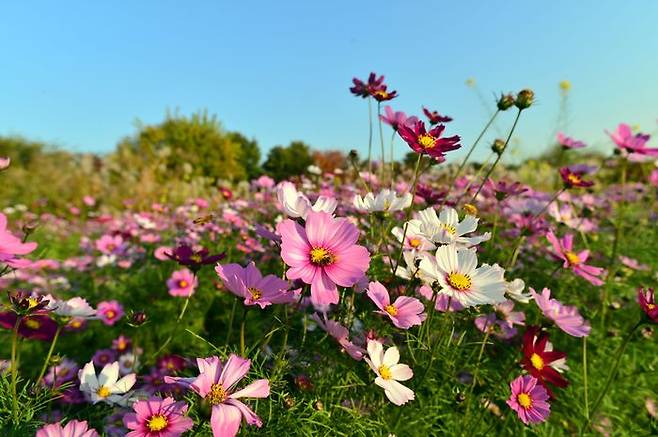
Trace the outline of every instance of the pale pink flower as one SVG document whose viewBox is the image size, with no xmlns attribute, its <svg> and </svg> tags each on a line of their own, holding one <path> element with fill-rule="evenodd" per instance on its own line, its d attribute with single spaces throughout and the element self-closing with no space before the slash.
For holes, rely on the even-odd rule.
<svg viewBox="0 0 658 437">
<path fill-rule="evenodd" d="M 5 215 L 0 212 L 0 263 L 3 263 L 15 268 L 20 268 L 28 266 L 31 262 L 28 260 L 21 259 L 16 255 L 25 255 L 30 253 L 36 249 L 38 243 L 32 242 L 24 243 L 21 239 L 13 235 L 7 228 L 7 219 Z"/>
<path fill-rule="evenodd" d="M 545 317 L 553 321 L 561 330 L 574 337 L 583 337 L 588 336 L 591 330 L 591 326 L 580 314 L 578 310 L 575 306 L 564 305 L 557 300 L 551 297 L 551 290 L 545 287 L 541 294 L 536 293 L 534 289 L 530 288 L 530 292 L 538 306 L 542 311 Z"/>
<path fill-rule="evenodd" d="M 312 316 L 313 320 L 326 332 L 338 342 L 338 343 L 349 356 L 358 361 L 362 359 L 365 353 L 364 349 L 356 345 L 349 340 L 349 330 L 339 323 L 332 320 L 327 320 L 325 315 L 323 320 L 316 312 Z"/>
<path fill-rule="evenodd" d="M 311 285 L 311 297 L 314 304 L 323 305 L 339 303 L 339 295 L 337 286 L 350 287 L 360 280 L 369 267 L 370 257 L 366 247 L 356 245 L 359 235 L 359 229 L 345 218 L 334 218 L 330 213 L 309 211 L 304 228 L 288 218 L 277 225 L 277 231 L 282 237 L 281 256 L 286 264 L 291 267 L 286 274 L 289 279 L 300 279 L 305 283 Z"/>
<path fill-rule="evenodd" d="M 370 282 L 367 294 L 379 309 L 378 313 L 389 317 L 395 326 L 402 329 L 408 329 L 414 326 L 419 325 L 425 320 L 426 316 L 423 304 L 416 298 L 405 296 L 400 296 L 392 303 L 391 303 L 389 294 L 385 287 L 379 282 Z"/>
<path fill-rule="evenodd" d="M 650 148 L 646 146 L 650 138 L 650 135 L 641 133 L 633 134 L 631 127 L 627 124 L 621 123 L 614 132 L 606 132 L 616 145 L 618 149 L 632 161 L 640 162 L 645 160 L 650 157 L 658 157 L 658 148 Z"/>
<path fill-rule="evenodd" d="M 123 239 L 119 234 L 114 236 L 106 234 L 99 239 L 95 242 L 96 247 L 101 253 L 109 255 L 114 254 L 120 254 L 125 250 L 126 244 Z"/>
<path fill-rule="evenodd" d="M 276 276 L 271 274 L 263 277 L 253 261 L 245 267 L 235 264 L 216 265 L 215 271 L 229 291 L 239 297 L 244 299 L 244 305 L 257 305 L 263 308 L 272 304 L 283 304 L 295 302 L 299 299 L 300 290 L 289 291 L 290 286 L 289 282 L 281 279 Z"/>
<path fill-rule="evenodd" d="M 104 301 L 99 303 L 97 307 L 96 314 L 98 318 L 105 324 L 111 326 L 115 324 L 124 314 L 124 311 L 122 306 L 118 301 L 114 300 Z"/>
<path fill-rule="evenodd" d="M 63 427 L 60 422 L 46 425 L 36 431 L 35 437 L 98 437 L 99 435 L 95 429 L 89 427 L 88 423 L 85 421 L 71 420 Z"/>
</svg>

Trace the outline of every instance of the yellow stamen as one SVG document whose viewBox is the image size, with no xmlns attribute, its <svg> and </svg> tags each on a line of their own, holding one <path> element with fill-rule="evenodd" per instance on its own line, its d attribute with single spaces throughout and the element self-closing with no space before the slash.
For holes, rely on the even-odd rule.
<svg viewBox="0 0 658 437">
<path fill-rule="evenodd" d="M 532 400 L 530 396 L 526 393 L 521 393 L 517 395 L 517 401 L 524 409 L 528 409 L 531 408 L 532 404 Z"/>
<path fill-rule="evenodd" d="M 430 149 L 434 147 L 436 145 L 437 139 L 432 136 L 428 134 L 422 134 L 418 137 L 417 141 L 420 146 L 424 149 Z"/>
<path fill-rule="evenodd" d="M 448 233 L 454 236 L 456 233 L 456 227 L 451 225 L 446 224 L 442 224 L 441 227 L 444 230 Z"/>
<path fill-rule="evenodd" d="M 542 357 L 535 353 L 533 353 L 530 358 L 531 363 L 537 370 L 541 370 L 545 367 L 544 361 Z"/>
<path fill-rule="evenodd" d="M 566 257 L 568 262 L 572 265 L 576 265 L 580 263 L 581 262 L 580 259 L 577 254 L 571 251 L 567 251 L 565 254 L 565 258 Z"/>
<path fill-rule="evenodd" d="M 319 248 L 313 248 L 310 252 L 310 259 L 312 263 L 317 265 L 324 266 L 332 264 L 336 261 L 335 256 L 326 249 L 321 247 Z"/>
<path fill-rule="evenodd" d="M 39 302 L 36 298 L 32 297 L 31 297 L 27 299 L 28 303 L 28 309 L 31 309 L 35 307 L 39 304 Z"/>
<path fill-rule="evenodd" d="M 116 312 L 112 310 L 108 310 L 105 314 L 106 318 L 111 320 L 111 319 L 115 318 L 116 314 Z"/>
<path fill-rule="evenodd" d="M 147 422 L 147 426 L 150 431 L 156 432 L 164 430 L 168 425 L 167 419 L 164 415 L 158 414 L 151 417 Z"/>
<path fill-rule="evenodd" d="M 578 175 L 571 173 L 567 175 L 567 181 L 573 185 L 579 185 L 582 181 L 582 180 Z"/>
<path fill-rule="evenodd" d="M 96 394 L 101 398 L 106 398 L 111 394 L 109 389 L 105 386 L 101 386 L 97 389 Z"/>
<path fill-rule="evenodd" d="M 392 373 L 389 367 L 383 364 L 378 368 L 378 371 L 381 377 L 385 380 L 390 380 L 392 377 Z"/>
<path fill-rule="evenodd" d="M 207 394 L 206 398 L 211 405 L 217 405 L 222 403 L 227 399 L 227 394 L 221 384 L 212 384 L 210 392 Z"/>
<path fill-rule="evenodd" d="M 472 285 L 472 281 L 469 275 L 457 272 L 452 272 L 446 278 L 449 285 L 455 289 L 459 291 L 466 291 L 470 289 Z"/>
<path fill-rule="evenodd" d="M 649 303 L 647 304 L 647 308 L 648 310 L 652 310 L 657 307 L 656 306 L 655 304 L 654 304 Z"/>
<path fill-rule="evenodd" d="M 179 281 L 179 284 L 178 284 L 180 288 L 185 288 L 189 285 L 187 281 L 183 280 Z"/>
<path fill-rule="evenodd" d="M 41 327 L 41 323 L 37 320 L 31 319 L 26 319 L 24 323 L 26 327 L 30 329 L 35 330 L 39 329 Z"/>
<path fill-rule="evenodd" d="M 384 309 L 388 314 L 392 316 L 396 316 L 398 312 L 398 309 L 393 305 L 386 305 Z"/>
<path fill-rule="evenodd" d="M 421 244 L 421 240 L 418 238 L 411 238 L 409 241 L 409 245 L 413 248 L 418 248 Z"/>
<path fill-rule="evenodd" d="M 255 288 L 251 287 L 249 287 L 248 290 L 252 296 L 253 300 L 257 300 L 262 297 L 262 292 L 259 290 Z"/>
</svg>

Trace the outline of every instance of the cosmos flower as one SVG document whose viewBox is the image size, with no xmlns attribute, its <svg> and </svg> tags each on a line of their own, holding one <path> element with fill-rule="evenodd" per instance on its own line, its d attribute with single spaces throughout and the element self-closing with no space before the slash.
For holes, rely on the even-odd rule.
<svg viewBox="0 0 658 437">
<path fill-rule="evenodd" d="M 506 293 L 509 297 L 518 302 L 523 303 L 528 303 L 533 297 L 528 293 L 522 293 L 525 288 L 525 283 L 521 278 L 516 278 L 510 282 L 506 281 Z"/>
<path fill-rule="evenodd" d="M 553 321 L 561 330 L 574 337 L 581 337 L 588 336 L 591 330 L 591 326 L 580 314 L 578 310 L 575 306 L 568 306 L 551 297 L 551 290 L 545 287 L 541 294 L 536 293 L 534 289 L 530 288 L 530 292 L 534 300 L 543 313 L 545 317 Z"/>
<path fill-rule="evenodd" d="M 388 105 L 384 107 L 384 114 L 380 115 L 381 121 L 391 126 L 393 130 L 397 131 L 400 125 L 404 125 L 411 124 L 415 123 L 418 119 L 414 116 L 407 117 L 405 113 L 400 111 L 395 111 Z"/>
<path fill-rule="evenodd" d="M 564 368 L 566 360 L 566 353 L 553 350 L 552 346 L 549 342 L 549 337 L 547 333 L 542 333 L 539 328 L 535 326 L 530 326 L 526 331 L 523 337 L 523 358 L 521 362 L 522 366 L 546 388 L 550 396 L 553 395 L 546 385 L 551 384 L 561 388 L 568 386 L 568 382 L 559 372 Z"/>
<path fill-rule="evenodd" d="M 393 99 L 397 97 L 398 95 L 397 91 L 388 91 L 386 85 L 384 85 L 379 88 L 371 92 L 372 97 L 379 102 L 388 101 Z"/>
<path fill-rule="evenodd" d="M 56 322 L 43 312 L 36 313 L 22 316 L 18 328 L 18 333 L 22 338 L 44 341 L 52 341 L 58 326 Z M 0 327 L 6 329 L 13 330 L 19 316 L 14 311 L 10 311 L 0 313 Z"/>
<path fill-rule="evenodd" d="M 289 219 L 280 222 L 277 226 L 277 231 L 282 237 L 281 256 L 290 269 L 285 273 L 290 280 L 300 279 L 305 283 L 311 285 L 311 299 L 315 305 L 338 304 L 339 298 L 337 286 L 350 287 L 363 277 L 370 263 L 370 255 L 365 247 L 356 245 L 359 235 L 359 229 L 345 218 L 334 219 L 329 213 L 310 211 L 304 227 Z"/>
<path fill-rule="evenodd" d="M 537 379 L 531 376 L 520 376 L 510 383 L 511 397 L 506 402 L 517 414 L 521 421 L 525 424 L 544 422 L 548 417 L 550 413 L 549 395 L 544 387 L 538 383 Z"/>
<path fill-rule="evenodd" d="M 124 313 L 123 307 L 118 301 L 114 300 L 104 301 L 98 304 L 96 313 L 98 318 L 105 324 L 111 326 L 115 324 L 119 320 L 123 317 Z"/>
<path fill-rule="evenodd" d="M 35 437 L 98 437 L 99 435 L 95 429 L 89 427 L 87 421 L 70 420 L 64 427 L 60 422 L 46 425 L 36 431 Z"/>
<path fill-rule="evenodd" d="M 403 249 L 407 251 L 421 252 L 435 249 L 436 247 L 421 231 L 422 221 L 415 219 L 413 219 L 406 222 L 406 234 L 403 227 L 394 227 L 391 232 L 396 238 L 401 244 L 404 235 Z"/>
<path fill-rule="evenodd" d="M 98 251 L 104 254 L 109 255 L 116 255 L 121 254 L 125 251 L 127 244 L 121 235 L 113 235 L 106 234 L 96 241 L 95 245 Z"/>
<path fill-rule="evenodd" d="M 658 323 L 658 305 L 656 304 L 654 292 L 653 288 L 640 288 L 638 291 L 638 302 L 641 308 L 644 312 L 653 322 Z"/>
<path fill-rule="evenodd" d="M 14 268 L 22 268 L 27 266 L 31 263 L 29 260 L 21 259 L 18 255 L 26 255 L 34 251 L 38 244 L 34 242 L 24 242 L 19 238 L 13 235 L 7 228 L 7 219 L 5 215 L 0 212 L 0 262 Z"/>
<path fill-rule="evenodd" d="M 378 313 L 389 317 L 395 326 L 402 329 L 408 329 L 414 326 L 419 325 L 425 320 L 426 316 L 423 305 L 418 299 L 407 296 L 400 296 L 392 303 L 391 303 L 389 294 L 385 287 L 379 282 L 370 282 L 367 295 L 375 304 L 379 309 Z"/>
<path fill-rule="evenodd" d="M 172 252 L 166 254 L 169 258 L 177 262 L 179 265 L 187 267 L 194 272 L 196 272 L 204 265 L 212 265 L 224 258 L 225 254 L 220 254 L 210 255 L 209 250 L 205 248 L 196 249 L 186 244 L 182 244 L 175 248 Z"/>
<path fill-rule="evenodd" d="M 370 97 L 372 93 L 384 86 L 384 76 L 377 77 L 376 73 L 371 72 L 369 76 L 367 81 L 365 82 L 357 78 L 352 78 L 353 86 L 349 89 L 355 96 L 365 98 Z"/>
<path fill-rule="evenodd" d="M 650 139 L 650 135 L 641 133 L 633 134 L 631 127 L 627 124 L 621 123 L 614 132 L 606 132 L 617 146 L 618 150 L 622 152 L 623 155 L 627 156 L 629 160 L 641 162 L 650 157 L 658 157 L 658 148 L 648 148 L 646 145 Z"/>
<path fill-rule="evenodd" d="M 117 352 L 122 353 L 128 350 L 132 347 L 132 340 L 124 335 L 120 335 L 120 336 L 113 340 L 112 341 L 112 349 L 116 350 Z"/>
<path fill-rule="evenodd" d="M 463 306 L 468 307 L 477 305 L 503 303 L 506 299 L 504 295 L 506 289 L 505 282 L 501 268 L 495 268 L 485 264 L 477 268 L 478 259 L 473 251 L 466 249 L 458 249 L 452 245 L 438 247 L 435 256 L 425 256 L 420 263 L 420 269 L 427 279 L 438 282 L 441 287 L 440 292 L 459 301 Z"/>
<path fill-rule="evenodd" d="M 393 346 L 384 351 L 382 343 L 376 340 L 369 340 L 367 345 L 368 355 L 365 360 L 377 376 L 375 380 L 375 384 L 384 389 L 386 397 L 394 404 L 400 406 L 415 398 L 414 391 L 403 385 L 398 381 L 407 381 L 413 377 L 413 371 L 407 364 L 399 364 L 400 355 L 397 347 Z"/>
<path fill-rule="evenodd" d="M 50 301 L 48 307 L 53 313 L 63 317 L 71 317 L 87 319 L 92 319 L 96 317 L 96 311 L 84 298 L 76 297 L 66 300 L 58 300 L 49 294 L 46 298 Z"/>
<path fill-rule="evenodd" d="M 563 181 L 565 189 L 568 189 L 576 187 L 581 188 L 585 188 L 593 186 L 595 182 L 584 180 L 582 177 L 584 173 L 572 171 L 569 167 L 563 167 L 559 169 L 559 173 Z"/>
<path fill-rule="evenodd" d="M 124 425 L 131 431 L 126 434 L 126 437 L 178 437 L 195 426 L 193 420 L 185 415 L 189 406 L 183 401 L 176 402 L 172 397 L 166 397 L 165 399 L 153 398 L 146 400 L 141 400 L 134 403 L 132 407 L 134 411 L 126 414 L 123 418 Z"/>
<path fill-rule="evenodd" d="M 586 146 L 585 142 L 579 141 L 567 136 L 562 132 L 558 132 L 556 136 L 558 142 L 563 149 L 575 149 L 587 147 Z"/>
<path fill-rule="evenodd" d="M 196 276 L 189 269 L 181 269 L 173 272 L 171 276 L 166 282 L 170 296 L 182 297 L 189 297 L 193 295 L 198 284 Z"/>
<path fill-rule="evenodd" d="M 438 113 L 438 111 L 431 111 L 428 109 L 422 106 L 422 110 L 424 114 L 428 119 L 431 125 L 436 125 L 436 124 L 449 122 L 453 120 L 451 117 L 447 116 L 443 116 Z"/>
<path fill-rule="evenodd" d="M 57 365 L 51 366 L 45 374 L 42 381 L 44 385 L 51 387 L 59 387 L 64 383 L 75 379 L 79 370 L 79 367 L 75 361 L 64 357 Z"/>
<path fill-rule="evenodd" d="M 433 208 L 428 208 L 419 212 L 420 226 L 420 233 L 434 243 L 455 245 L 460 248 L 468 248 L 479 244 L 490 239 L 492 235 L 488 232 L 478 236 L 466 237 L 465 235 L 474 232 L 477 228 L 479 219 L 471 215 L 466 215 L 460 223 L 458 213 L 454 208 L 448 207 L 444 207 L 438 216 Z"/>
<path fill-rule="evenodd" d="M 517 196 L 529 190 L 525 187 L 519 182 L 510 183 L 506 181 L 502 180 L 495 182 L 489 177 L 485 182 L 483 189 L 484 193 L 492 195 L 500 202 L 509 197 Z"/>
<path fill-rule="evenodd" d="M 288 181 L 284 181 L 277 185 L 276 189 L 278 201 L 286 215 L 292 218 L 301 218 L 305 219 L 310 211 L 323 212 L 333 214 L 338 204 L 336 198 L 325 196 L 319 196 L 315 204 L 311 205 L 311 201 L 302 193 L 298 192 L 294 184 Z"/>
<path fill-rule="evenodd" d="M 423 121 L 418 120 L 414 125 L 403 125 L 398 127 L 398 133 L 411 149 L 420 154 L 426 154 L 440 162 L 444 161 L 446 152 L 458 149 L 462 146 L 459 144 L 460 136 L 454 136 L 442 138 L 442 134 L 445 129 L 445 125 L 438 125 L 434 127 L 428 132 Z"/>
<path fill-rule="evenodd" d="M 215 271 L 229 291 L 239 297 L 244 299 L 244 305 L 258 305 L 261 309 L 273 304 L 283 304 L 295 302 L 299 299 L 300 290 L 289 291 L 290 285 L 288 281 L 283 280 L 276 276 L 271 274 L 263 277 L 261 273 L 254 262 L 250 262 L 245 268 L 237 264 L 216 265 Z"/>
<path fill-rule="evenodd" d="M 323 319 L 316 312 L 312 316 L 313 320 L 328 334 L 338 342 L 338 343 L 350 357 L 358 361 L 363 358 L 365 351 L 364 349 L 356 345 L 351 341 L 349 339 L 349 330 L 338 322 L 326 319 L 326 315 Z"/>
<path fill-rule="evenodd" d="M 367 193 L 363 198 L 359 195 L 356 195 L 353 202 L 356 209 L 362 212 L 391 212 L 404 210 L 410 206 L 412 202 L 412 194 L 408 192 L 399 197 L 395 191 L 387 189 L 384 189 L 375 196 L 372 192 Z"/>
<path fill-rule="evenodd" d="M 211 416 L 210 423 L 214 437 L 234 437 L 238 432 L 243 417 L 248 425 L 262 426 L 262 421 L 249 407 L 238 399 L 243 398 L 266 398 L 271 394 L 268 379 L 258 379 L 240 390 L 236 390 L 238 382 L 244 378 L 249 371 L 251 364 L 250 360 L 231 354 L 228 359 L 223 365 L 217 355 L 204 359 L 198 358 L 199 375 L 195 378 L 165 377 L 165 382 L 182 384 L 190 388 L 205 400 L 211 407 Z"/>
<path fill-rule="evenodd" d="M 119 363 L 115 362 L 105 365 L 97 377 L 94 363 L 90 361 L 79 371 L 80 389 L 92 403 L 104 402 L 110 405 L 125 405 L 128 399 L 127 394 L 136 382 L 136 375 L 132 373 L 119 379 Z"/>
<path fill-rule="evenodd" d="M 0 157 L 0 171 L 6 170 L 10 165 L 11 163 L 11 158 L 9 157 Z"/>
<path fill-rule="evenodd" d="M 563 268 L 572 270 L 577 275 L 585 279 L 593 285 L 599 286 L 604 283 L 600 277 L 605 273 L 603 268 L 592 266 L 585 264 L 589 257 L 589 250 L 584 250 L 578 253 L 574 252 L 573 247 L 573 234 L 566 234 L 559 240 L 551 230 L 546 235 L 546 237 L 551 244 L 553 249 L 550 253 L 554 258 L 563 261 Z"/>
</svg>

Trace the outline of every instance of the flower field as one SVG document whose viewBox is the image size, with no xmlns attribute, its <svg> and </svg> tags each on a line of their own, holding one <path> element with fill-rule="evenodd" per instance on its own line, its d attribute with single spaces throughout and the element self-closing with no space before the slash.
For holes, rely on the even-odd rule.
<svg viewBox="0 0 658 437">
<path fill-rule="evenodd" d="M 300 435 L 352 436 L 503 435 L 658 435 L 658 345 L 655 332 L 658 310 L 653 290 L 658 279 L 657 174 L 658 145 L 652 137 L 624 123 L 607 127 L 609 142 L 606 154 L 585 154 L 587 143 L 558 132 L 556 154 L 545 162 L 505 163 L 512 136 L 537 100 L 530 89 L 498 96 L 491 118 L 469 145 L 451 127 L 452 118 L 425 107 L 417 118 L 391 109 L 397 94 L 374 72 L 367 79 L 354 79 L 350 91 L 370 112 L 368 156 L 349 155 L 342 166 L 329 171 L 315 166 L 285 177 L 263 174 L 241 184 L 224 183 L 178 201 L 148 195 L 118 204 L 91 193 L 76 197 L 65 208 L 8 204 L 0 217 L 0 303 L 0 435 L 38 437 Z M 15 186 L 15 155 L 0 160 L 0 178 Z M 505 133 L 490 145 L 481 140 L 496 122 Z M 489 149 L 485 162 L 471 160 L 471 151 Z M 410 153 L 407 164 L 391 159 L 402 150 Z"/>
</svg>

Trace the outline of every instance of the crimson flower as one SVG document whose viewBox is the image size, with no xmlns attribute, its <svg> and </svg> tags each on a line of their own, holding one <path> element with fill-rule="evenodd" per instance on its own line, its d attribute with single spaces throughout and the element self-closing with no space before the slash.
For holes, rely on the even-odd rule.
<svg viewBox="0 0 658 437">
<path fill-rule="evenodd" d="M 405 125 L 399 126 L 398 131 L 399 134 L 415 152 L 422 154 L 426 154 L 442 163 L 445 159 L 445 152 L 461 148 L 460 137 L 456 135 L 450 137 L 440 138 L 446 127 L 442 124 L 435 126 L 427 133 L 424 122 L 419 120 L 414 125 Z"/>
<path fill-rule="evenodd" d="M 643 310 L 646 314 L 653 322 L 658 323 L 658 305 L 656 304 L 654 292 L 653 288 L 647 288 L 646 290 L 641 287 L 638 291 L 638 302 Z"/>
<path fill-rule="evenodd" d="M 352 78 L 353 86 L 349 89 L 355 96 L 365 98 L 372 96 L 374 92 L 383 88 L 385 91 L 386 87 L 383 83 L 384 76 L 377 77 L 376 73 L 371 72 L 368 78 L 367 83 L 357 78 Z"/>
<path fill-rule="evenodd" d="M 565 189 L 569 189 L 575 187 L 580 187 L 584 188 L 593 186 L 595 182 L 584 180 L 582 177 L 584 173 L 579 171 L 573 171 L 568 167 L 560 168 L 559 172 L 564 184 Z"/>
<path fill-rule="evenodd" d="M 431 125 L 436 125 L 436 124 L 449 122 L 453 120 L 454 119 L 448 116 L 443 116 L 438 113 L 438 111 L 431 111 L 424 107 L 422 108 L 423 112 L 428 119 Z"/>
<path fill-rule="evenodd" d="M 530 326 L 526 331 L 523 338 L 523 353 L 524 357 L 521 362 L 522 366 L 544 386 L 552 397 L 554 396 L 546 384 L 549 383 L 561 388 L 568 386 L 568 381 L 557 371 L 565 368 L 566 353 L 553 350 L 552 344 L 549 341 L 549 337 L 547 333 L 541 333 L 539 327 L 535 326 Z"/>
<path fill-rule="evenodd" d="M 379 102 L 392 100 L 394 98 L 398 96 L 397 91 L 388 91 L 386 85 L 385 85 L 371 92 L 372 97 Z"/>
</svg>

